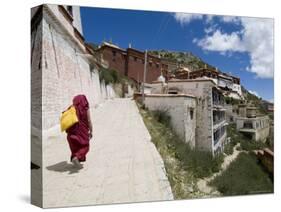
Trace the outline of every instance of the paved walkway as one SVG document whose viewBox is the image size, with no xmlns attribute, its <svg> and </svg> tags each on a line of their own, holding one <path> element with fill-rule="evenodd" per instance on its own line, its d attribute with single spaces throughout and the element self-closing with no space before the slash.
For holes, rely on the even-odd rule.
<svg viewBox="0 0 281 212">
<path fill-rule="evenodd" d="M 150 136 L 144 124 L 136 106 L 135 102 L 129 99 L 116 99 L 109 100 L 93 111 L 94 138 L 91 141 L 91 145 L 84 168 L 78 171 L 73 168 L 69 161 L 70 154 L 67 142 L 64 136 L 48 138 L 48 144 L 44 149 L 43 180 L 43 203 L 44 207 L 54 207 L 101 204 L 150 201 L 169 200 L 174 198 L 167 178 L 162 159 L 154 145 L 150 140 Z"/>
</svg>

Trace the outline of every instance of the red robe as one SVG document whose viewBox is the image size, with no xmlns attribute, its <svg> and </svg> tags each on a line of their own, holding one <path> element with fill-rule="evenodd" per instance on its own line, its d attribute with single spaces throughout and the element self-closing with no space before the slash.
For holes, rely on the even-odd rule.
<svg viewBox="0 0 281 212">
<path fill-rule="evenodd" d="M 67 134 L 67 138 L 71 152 L 71 161 L 73 157 L 77 157 L 80 162 L 82 161 L 86 161 L 86 154 L 88 153 L 89 149 L 89 122 L 87 114 L 87 112 L 89 108 L 89 104 L 85 95 L 78 95 L 73 98 L 73 106 L 75 107 L 79 122 L 71 127 L 67 130 L 66 129 Z"/>
</svg>

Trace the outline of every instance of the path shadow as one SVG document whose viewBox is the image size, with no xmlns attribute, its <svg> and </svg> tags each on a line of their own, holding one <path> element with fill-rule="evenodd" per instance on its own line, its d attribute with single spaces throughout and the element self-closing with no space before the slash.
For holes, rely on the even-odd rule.
<svg viewBox="0 0 281 212">
<path fill-rule="evenodd" d="M 46 167 L 47 170 L 58 172 L 68 172 L 68 174 L 72 174 L 77 173 L 83 168 L 83 166 L 80 168 L 75 167 L 73 164 L 66 162 L 68 161 L 63 161 L 58 163 L 57 163 L 53 165 Z"/>
</svg>

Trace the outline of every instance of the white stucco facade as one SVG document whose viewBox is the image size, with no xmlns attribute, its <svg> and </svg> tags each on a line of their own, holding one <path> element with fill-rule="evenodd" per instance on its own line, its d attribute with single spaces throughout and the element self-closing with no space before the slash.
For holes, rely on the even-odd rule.
<svg viewBox="0 0 281 212">
<path fill-rule="evenodd" d="M 149 94 L 145 96 L 145 106 L 151 111 L 164 111 L 170 116 L 171 120 L 171 125 L 174 130 L 180 138 L 190 145 L 193 149 L 195 146 L 196 121 L 196 101 L 195 97 L 186 95 L 161 94 Z"/>
</svg>

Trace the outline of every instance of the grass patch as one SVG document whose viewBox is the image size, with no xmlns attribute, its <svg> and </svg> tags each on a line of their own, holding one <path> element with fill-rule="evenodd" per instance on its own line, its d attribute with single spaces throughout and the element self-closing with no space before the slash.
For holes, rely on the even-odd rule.
<svg viewBox="0 0 281 212">
<path fill-rule="evenodd" d="M 139 107 L 140 112 L 143 118 L 145 124 L 150 133 L 152 140 L 161 156 L 164 162 L 168 177 L 175 199 L 183 199 L 204 196 L 197 188 L 196 184 L 199 178 L 203 178 L 209 176 L 213 173 L 219 171 L 224 157 L 221 155 L 217 157 L 212 157 L 211 153 L 201 151 L 193 150 L 176 135 L 170 127 L 170 117 L 164 112 L 157 111 L 153 112 L 148 111 Z"/>
<path fill-rule="evenodd" d="M 262 193 L 273 193 L 273 183 L 268 175 L 259 164 L 259 163 L 255 155 L 242 152 L 238 157 L 221 175 L 217 177 L 212 181 L 211 180 L 210 185 L 216 187 L 218 191 L 225 195 L 240 195 Z"/>
<path fill-rule="evenodd" d="M 267 147 L 267 145 L 266 144 L 260 141 L 246 140 L 242 140 L 240 141 L 241 147 L 242 149 L 246 151 L 249 151 L 263 149 Z"/>
<path fill-rule="evenodd" d="M 233 149 L 235 145 L 235 143 L 234 142 L 230 142 L 224 146 L 224 153 L 228 155 L 232 155 L 234 150 Z"/>
</svg>

